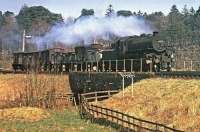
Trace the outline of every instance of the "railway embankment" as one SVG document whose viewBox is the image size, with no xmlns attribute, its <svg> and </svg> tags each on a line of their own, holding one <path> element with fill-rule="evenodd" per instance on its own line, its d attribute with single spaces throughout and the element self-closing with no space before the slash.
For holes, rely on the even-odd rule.
<svg viewBox="0 0 200 132">
<path fill-rule="evenodd" d="M 95 104 L 101 107 L 105 107 L 109 109 L 116 110 L 126 113 L 140 119 L 146 120 L 163 124 L 167 126 L 177 128 L 175 129 L 183 130 L 189 132 L 198 132 L 200 129 L 200 79 L 167 78 L 148 78 L 150 79 L 145 79 L 135 83 L 133 87 L 129 86 L 125 89 L 124 93 L 122 92 L 119 93 L 106 100 L 99 102 Z"/>
<path fill-rule="evenodd" d="M 69 80 L 71 89 L 73 93 L 77 96 L 78 94 L 90 92 L 99 91 L 114 90 L 118 90 L 122 89 L 123 78 L 122 77 L 119 72 L 70 72 L 69 75 Z M 136 73 L 134 78 L 134 82 L 147 78 L 149 78 L 153 76 L 153 74 L 147 73 Z M 131 78 L 125 78 L 124 85 L 125 87 L 129 86 L 132 82 Z"/>
</svg>

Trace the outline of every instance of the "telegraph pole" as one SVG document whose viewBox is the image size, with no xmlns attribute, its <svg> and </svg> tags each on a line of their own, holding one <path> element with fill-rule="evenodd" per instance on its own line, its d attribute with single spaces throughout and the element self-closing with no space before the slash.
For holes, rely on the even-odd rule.
<svg viewBox="0 0 200 132">
<path fill-rule="evenodd" d="M 25 37 L 26 33 L 24 29 L 23 33 L 22 44 L 22 52 L 25 52 Z"/>
<path fill-rule="evenodd" d="M 33 37 L 30 35 L 26 35 L 26 31 L 24 29 L 22 39 L 22 52 L 25 52 L 26 39 L 31 39 Z"/>
</svg>

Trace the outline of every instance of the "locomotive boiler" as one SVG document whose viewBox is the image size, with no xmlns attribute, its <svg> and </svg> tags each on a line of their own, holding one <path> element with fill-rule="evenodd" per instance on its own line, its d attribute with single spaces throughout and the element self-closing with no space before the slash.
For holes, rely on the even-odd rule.
<svg viewBox="0 0 200 132">
<path fill-rule="evenodd" d="M 146 35 L 144 34 L 140 36 L 132 36 L 124 37 L 120 38 L 117 40 L 112 44 L 112 50 L 106 51 L 103 54 L 103 60 L 107 60 L 111 59 L 116 60 L 125 60 L 125 61 L 128 66 L 132 65 L 136 68 L 133 68 L 138 71 L 142 66 L 143 70 L 142 68 L 143 71 L 148 71 L 148 69 L 155 71 L 165 70 L 170 71 L 173 64 L 174 63 L 173 52 L 171 48 L 167 47 L 167 44 L 157 36 L 157 32 L 153 32 L 155 33 L 152 35 Z M 134 60 L 132 63 L 134 63 L 135 64 L 131 64 L 131 63 L 130 59 Z M 130 68 L 125 68 L 130 71 Z"/>
</svg>

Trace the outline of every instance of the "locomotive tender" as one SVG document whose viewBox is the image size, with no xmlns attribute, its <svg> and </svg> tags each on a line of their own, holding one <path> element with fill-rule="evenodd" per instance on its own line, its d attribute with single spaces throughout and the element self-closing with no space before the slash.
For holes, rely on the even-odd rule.
<svg viewBox="0 0 200 132">
<path fill-rule="evenodd" d="M 17 52 L 13 54 L 14 56 L 13 68 L 15 71 L 19 69 L 21 70 L 30 71 L 62 72 L 77 71 L 86 71 L 107 72 L 105 71 L 114 72 L 122 71 L 131 72 L 151 72 L 153 71 L 158 72 L 161 70 L 165 70 L 170 71 L 173 64 L 173 53 L 170 49 L 165 46 L 166 45 L 164 41 L 159 39 L 156 32 L 152 35 L 146 35 L 144 34 L 140 36 L 135 36 L 121 37 L 111 44 L 111 48 L 105 50 L 101 44 L 93 44 L 90 46 L 79 46 L 75 47 L 75 52 L 67 52 L 63 49 L 57 48 L 40 51 L 34 52 Z"/>
</svg>

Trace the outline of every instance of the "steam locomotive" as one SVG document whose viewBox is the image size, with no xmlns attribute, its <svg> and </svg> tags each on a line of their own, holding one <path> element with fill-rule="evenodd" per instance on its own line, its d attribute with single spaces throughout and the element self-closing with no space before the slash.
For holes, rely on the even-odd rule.
<svg viewBox="0 0 200 132">
<path fill-rule="evenodd" d="M 75 51 L 71 52 L 67 52 L 63 49 L 57 48 L 39 51 L 33 52 L 17 52 L 13 54 L 14 58 L 13 67 L 14 70 L 33 71 L 59 72 L 80 71 L 86 71 L 107 72 L 105 71 L 114 72 L 122 71 L 131 72 L 153 72 L 151 71 L 158 72 L 161 70 L 165 70 L 170 71 L 173 65 L 174 55 L 171 49 L 167 47 L 165 42 L 157 36 L 157 31 L 153 35 L 149 35 L 143 34 L 140 36 L 130 36 L 118 38 L 115 42 L 112 43 L 110 49 L 104 49 L 102 44 L 91 44 L 91 46 L 76 46 Z"/>
</svg>

